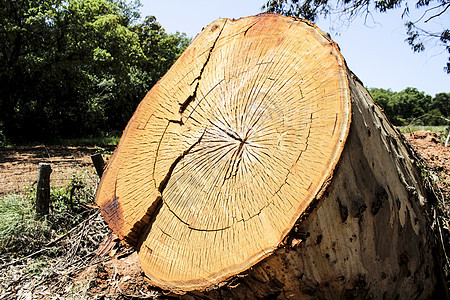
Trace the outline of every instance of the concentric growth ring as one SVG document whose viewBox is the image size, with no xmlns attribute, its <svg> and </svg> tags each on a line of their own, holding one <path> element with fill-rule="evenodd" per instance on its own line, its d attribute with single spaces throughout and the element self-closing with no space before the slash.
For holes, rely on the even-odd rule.
<svg viewBox="0 0 450 300">
<path fill-rule="evenodd" d="M 149 92 L 130 121 L 118 147 L 109 164 L 98 191 L 97 200 L 110 227 L 122 238 L 138 248 L 141 265 L 153 283 L 163 288 L 182 291 L 206 288 L 250 267 L 271 253 L 280 243 L 323 186 L 339 159 L 348 131 L 350 119 L 350 104 L 346 68 L 336 45 L 310 23 L 276 15 L 262 15 L 233 21 L 222 19 L 215 21 L 199 34 L 161 81 Z"/>
</svg>

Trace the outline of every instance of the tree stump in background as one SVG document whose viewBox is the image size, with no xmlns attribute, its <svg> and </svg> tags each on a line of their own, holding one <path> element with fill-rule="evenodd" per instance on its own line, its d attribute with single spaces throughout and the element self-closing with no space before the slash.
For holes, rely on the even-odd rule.
<svg viewBox="0 0 450 300">
<path fill-rule="evenodd" d="M 441 279 L 433 252 L 432 241 L 424 214 L 426 202 L 419 175 L 409 158 L 408 150 L 362 85 L 346 66 L 336 44 L 315 26 L 306 21 L 268 14 L 235 20 L 218 19 L 200 33 L 169 71 L 147 94 L 130 121 L 105 171 L 96 198 L 105 219 L 116 234 L 138 250 L 142 267 L 154 286 L 177 293 L 193 292 L 208 297 L 260 298 L 277 296 L 281 298 L 325 297 L 425 298 L 434 295 Z"/>
</svg>

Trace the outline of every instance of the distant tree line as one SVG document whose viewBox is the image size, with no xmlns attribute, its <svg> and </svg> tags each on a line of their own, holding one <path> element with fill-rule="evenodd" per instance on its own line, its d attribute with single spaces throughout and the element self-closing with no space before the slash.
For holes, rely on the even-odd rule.
<svg viewBox="0 0 450 300">
<path fill-rule="evenodd" d="M 61 138 L 96 136 L 112 132 L 121 132 L 140 101 L 155 83 L 160 79 L 189 43 L 190 39 L 183 34 L 168 34 L 152 16 L 141 19 L 138 1 L 130 2 L 118 0 L 1 0 L 0 8 L 0 142 L 5 139 L 15 142 Z M 397 93 L 382 89 L 370 89 L 372 95 L 395 125 L 406 125 L 414 118 L 427 114 L 449 116 L 449 93 L 438 93 L 434 98 L 412 88 Z M 444 124 L 444 120 L 426 115 L 417 122 L 434 125 Z"/>
<path fill-rule="evenodd" d="M 139 11 L 140 3 L 116 0 L 1 0 L 0 6 L 0 135 L 14 141 L 41 140 L 60 137 L 67 138 L 71 137 L 96 136 L 109 132 L 123 130 L 137 105 L 147 92 L 164 74 L 189 43 L 190 39 L 183 34 L 168 34 L 152 15 L 141 20 Z"/>
<path fill-rule="evenodd" d="M 450 119 L 450 93 L 438 93 L 433 97 L 417 90 L 416 88 L 410 88 L 410 87 L 400 92 L 392 92 L 394 91 L 378 88 L 370 88 L 369 91 L 371 95 L 377 104 L 382 107 L 387 116 L 392 123 L 397 126 L 407 126 L 414 120 L 414 125 L 450 125 L 444 118 Z"/>
</svg>

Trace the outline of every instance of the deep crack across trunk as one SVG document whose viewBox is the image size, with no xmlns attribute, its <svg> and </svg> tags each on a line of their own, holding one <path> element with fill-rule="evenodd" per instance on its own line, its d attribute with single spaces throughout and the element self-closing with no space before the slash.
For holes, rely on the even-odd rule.
<svg viewBox="0 0 450 300">
<path fill-rule="evenodd" d="M 158 192 L 159 191 L 161 195 L 166 187 L 168 182 L 170 179 L 174 170 L 177 165 L 194 147 L 200 143 L 203 137 L 206 132 L 206 130 L 204 130 L 202 134 L 197 141 L 193 144 L 186 150 L 180 155 L 179 155 L 171 165 L 165 177 L 161 182 L 158 188 Z"/>
<path fill-rule="evenodd" d="M 192 94 L 188 96 L 188 98 L 182 103 L 180 103 L 180 107 L 179 112 L 181 114 L 185 113 L 184 112 L 190 104 L 191 103 L 196 99 L 197 95 L 197 91 L 199 87 L 200 81 L 202 77 L 204 71 L 209 61 L 216 44 L 220 37 L 225 27 L 226 23 L 227 22 L 225 22 L 213 44 L 208 53 L 208 55 L 200 71 L 198 77 L 193 82 L 197 81 L 195 88 Z"/>
</svg>

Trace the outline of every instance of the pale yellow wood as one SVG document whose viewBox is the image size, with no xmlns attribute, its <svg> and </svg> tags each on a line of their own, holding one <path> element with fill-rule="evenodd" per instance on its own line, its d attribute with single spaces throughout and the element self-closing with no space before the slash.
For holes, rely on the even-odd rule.
<svg viewBox="0 0 450 300">
<path fill-rule="evenodd" d="M 249 268 L 266 257 L 276 249 L 331 176 L 344 146 L 350 123 L 350 100 L 345 63 L 335 44 L 311 23 L 275 15 L 262 15 L 236 20 L 221 19 L 212 23 L 199 34 L 161 81 L 147 94 L 129 123 L 102 180 L 96 200 L 112 229 L 121 237 L 138 247 L 139 257 L 146 274 L 155 285 L 174 291 L 205 289 Z"/>
<path fill-rule="evenodd" d="M 352 122 L 345 146 L 329 184 L 295 225 L 279 247 L 266 258 L 216 287 L 201 291 L 193 291 L 186 298 L 195 293 L 202 299 L 384 299 L 448 299 L 448 291 L 441 269 L 439 244 L 435 243 L 439 230 L 434 224 L 428 201 L 432 199 L 424 189 L 419 170 L 413 162 L 421 161 L 404 141 L 401 134 L 392 127 L 382 112 L 375 104 L 359 80 L 349 71 L 348 78 L 352 107 Z"/>
</svg>

